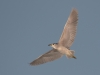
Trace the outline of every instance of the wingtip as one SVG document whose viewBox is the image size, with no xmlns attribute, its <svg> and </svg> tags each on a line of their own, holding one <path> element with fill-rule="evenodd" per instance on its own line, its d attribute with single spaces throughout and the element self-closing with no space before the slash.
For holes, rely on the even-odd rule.
<svg viewBox="0 0 100 75">
<path fill-rule="evenodd" d="M 30 62 L 29 65 L 33 66 Z"/>
<path fill-rule="evenodd" d="M 78 59 L 74 56 L 73 57 L 74 59 Z"/>
<path fill-rule="evenodd" d="M 72 10 L 77 10 L 77 8 L 72 8 Z"/>
<path fill-rule="evenodd" d="M 27 63 L 31 66 L 33 66 L 32 63 Z"/>
<path fill-rule="evenodd" d="M 78 13 L 78 10 L 76 8 L 72 8 L 72 11 L 76 11 L 74 12 Z"/>
<path fill-rule="evenodd" d="M 35 64 L 29 63 L 30 66 L 37 66 Z"/>
</svg>

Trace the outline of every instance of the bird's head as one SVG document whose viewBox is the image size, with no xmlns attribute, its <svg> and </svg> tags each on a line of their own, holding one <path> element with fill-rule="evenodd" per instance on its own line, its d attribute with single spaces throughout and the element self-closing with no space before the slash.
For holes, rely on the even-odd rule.
<svg viewBox="0 0 100 75">
<path fill-rule="evenodd" d="M 57 49 L 58 45 L 58 43 L 54 43 L 47 45 L 50 46 L 54 48 L 55 49 Z"/>
</svg>

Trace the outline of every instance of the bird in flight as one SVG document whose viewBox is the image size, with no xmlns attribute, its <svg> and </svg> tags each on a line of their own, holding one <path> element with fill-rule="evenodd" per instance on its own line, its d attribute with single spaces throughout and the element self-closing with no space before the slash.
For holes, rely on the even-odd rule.
<svg viewBox="0 0 100 75">
<path fill-rule="evenodd" d="M 66 57 L 68 58 L 72 58 L 76 59 L 75 55 L 73 54 L 76 53 L 72 50 L 70 50 L 70 46 L 71 46 L 74 40 L 76 33 L 77 28 L 78 16 L 78 12 L 75 8 L 73 9 L 72 10 L 65 25 L 61 36 L 58 42 L 59 43 L 54 43 L 47 45 L 50 46 L 54 49 L 52 49 L 39 57 L 30 63 L 30 65 L 34 66 L 37 65 L 43 64 L 57 59 L 63 56 L 64 55 L 68 56 Z"/>
</svg>

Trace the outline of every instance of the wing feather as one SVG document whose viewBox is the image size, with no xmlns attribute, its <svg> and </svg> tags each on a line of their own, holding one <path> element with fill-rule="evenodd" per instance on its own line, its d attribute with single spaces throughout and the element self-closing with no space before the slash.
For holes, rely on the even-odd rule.
<svg viewBox="0 0 100 75">
<path fill-rule="evenodd" d="M 35 60 L 30 63 L 30 65 L 38 65 L 46 63 L 57 59 L 61 57 L 63 54 L 62 54 L 56 50 L 54 49 L 53 49 L 48 52 L 42 55 Z"/>
<path fill-rule="evenodd" d="M 72 44 L 74 40 L 76 34 L 77 26 L 78 17 L 78 13 L 76 9 L 73 9 L 71 12 L 69 17 L 64 27 L 62 34 L 60 38 L 59 43 L 60 44 L 68 48 L 70 48 L 70 47 Z"/>
</svg>

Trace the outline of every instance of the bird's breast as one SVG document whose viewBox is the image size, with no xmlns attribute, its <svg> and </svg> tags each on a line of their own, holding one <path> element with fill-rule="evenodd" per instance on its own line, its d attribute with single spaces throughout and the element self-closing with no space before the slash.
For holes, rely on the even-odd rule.
<svg viewBox="0 0 100 75">
<path fill-rule="evenodd" d="M 59 46 L 57 50 L 61 53 L 64 54 L 67 54 L 65 53 L 69 50 L 65 47 L 61 46 L 60 48 Z"/>
</svg>

